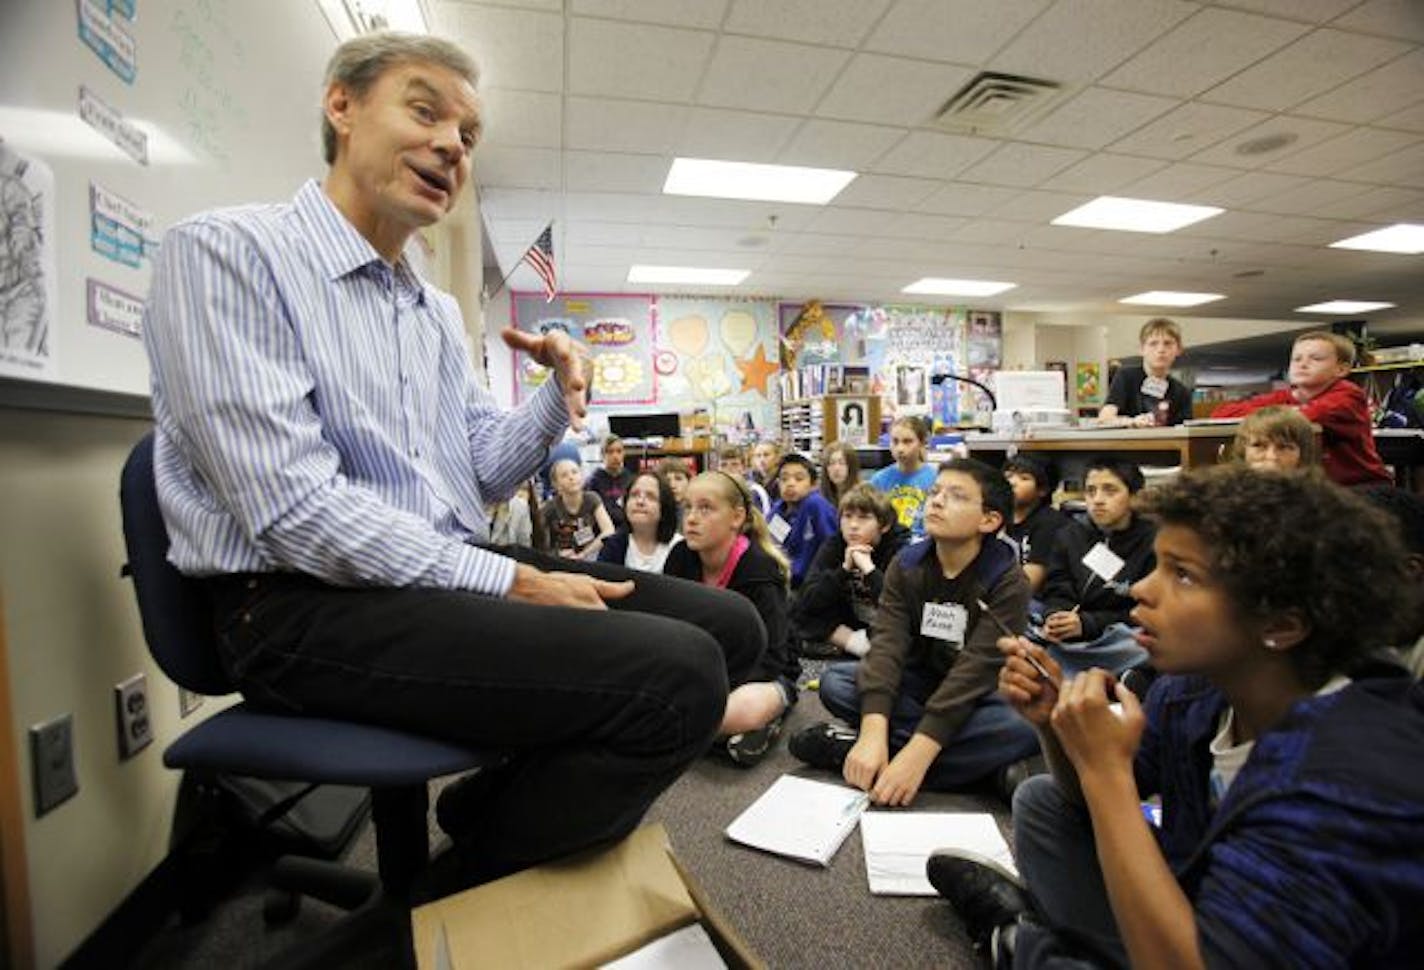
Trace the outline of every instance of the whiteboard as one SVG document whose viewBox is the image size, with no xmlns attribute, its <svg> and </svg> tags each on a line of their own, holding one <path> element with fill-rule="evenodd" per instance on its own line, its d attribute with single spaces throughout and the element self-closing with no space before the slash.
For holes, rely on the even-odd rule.
<svg viewBox="0 0 1424 970">
<path fill-rule="evenodd" d="M 313 0 L 0 0 L 0 229 L 0 376 L 57 386 L 146 396 L 149 370 L 136 329 L 148 291 L 154 249 L 169 226 L 192 212 L 223 205 L 289 200 L 306 179 L 323 174 L 319 132 L 322 70 L 337 42 Z"/>
</svg>

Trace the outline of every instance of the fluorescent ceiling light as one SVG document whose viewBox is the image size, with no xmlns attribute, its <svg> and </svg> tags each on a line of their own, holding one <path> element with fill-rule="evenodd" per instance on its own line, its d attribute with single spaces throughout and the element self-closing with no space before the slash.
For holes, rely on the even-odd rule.
<svg viewBox="0 0 1424 970">
<path fill-rule="evenodd" d="M 1407 254 L 1415 254 L 1424 253 L 1424 225 L 1401 223 L 1388 227 L 1338 241 L 1330 244 L 1330 248 L 1339 248 Z"/>
<path fill-rule="evenodd" d="M 318 4 L 339 43 L 361 34 L 384 29 L 413 33 L 428 33 L 428 23 L 422 0 L 318 0 Z"/>
<path fill-rule="evenodd" d="M 1333 314 L 1349 314 L 1362 313 L 1395 307 L 1394 303 L 1371 301 L 1333 300 L 1295 308 L 1295 312 Z"/>
<path fill-rule="evenodd" d="M 635 265 L 630 268 L 627 279 L 628 283 L 667 284 L 691 284 L 729 286 L 739 285 L 750 274 L 750 270 L 688 267 Z"/>
<path fill-rule="evenodd" d="M 1052 220 L 1052 224 L 1057 225 L 1152 233 L 1168 233 L 1217 215 L 1225 210 L 1218 207 L 1182 204 L 1108 196 L 1102 196 Z"/>
<path fill-rule="evenodd" d="M 1136 295 L 1120 299 L 1118 303 L 1158 306 L 1190 307 L 1216 301 L 1225 298 L 1223 294 L 1170 291 L 1148 291 Z"/>
<path fill-rule="evenodd" d="M 811 204 L 826 204 L 857 176 L 854 171 L 684 158 L 675 158 L 663 187 L 663 194 Z"/>
<path fill-rule="evenodd" d="M 979 280 L 935 278 L 923 278 L 901 289 L 903 293 L 960 296 L 991 296 L 1015 288 L 1017 283 Z"/>
</svg>

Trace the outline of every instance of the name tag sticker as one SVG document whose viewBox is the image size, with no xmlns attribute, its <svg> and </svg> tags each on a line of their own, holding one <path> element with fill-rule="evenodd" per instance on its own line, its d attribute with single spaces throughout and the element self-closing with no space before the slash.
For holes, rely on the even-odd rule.
<svg viewBox="0 0 1424 970">
<path fill-rule="evenodd" d="M 1169 385 L 1167 379 L 1151 376 L 1145 378 L 1140 386 L 1140 391 L 1144 396 L 1148 396 L 1156 398 L 1164 398 L 1167 393 Z"/>
<path fill-rule="evenodd" d="M 790 524 L 783 518 L 777 514 L 768 524 L 768 529 L 773 539 L 779 544 L 783 542 L 791 530 Z"/>
<path fill-rule="evenodd" d="M 1098 542 L 1082 557 L 1081 562 L 1104 581 L 1110 580 L 1120 572 L 1125 566 L 1125 561 L 1114 553 L 1103 542 Z"/>
<path fill-rule="evenodd" d="M 579 547 L 585 546 L 592 542 L 595 537 L 595 533 L 591 527 L 587 525 L 583 525 L 575 531 L 573 538 L 575 545 Z"/>
<path fill-rule="evenodd" d="M 957 644 L 963 644 L 967 623 L 968 614 L 965 607 L 956 603 L 943 604 L 937 603 L 927 603 L 924 607 L 922 615 L 921 635 Z"/>
</svg>

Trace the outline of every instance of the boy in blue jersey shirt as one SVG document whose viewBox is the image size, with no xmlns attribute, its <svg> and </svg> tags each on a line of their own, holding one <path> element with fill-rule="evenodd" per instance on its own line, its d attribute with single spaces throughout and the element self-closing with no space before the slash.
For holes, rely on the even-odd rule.
<svg viewBox="0 0 1424 970">
<path fill-rule="evenodd" d="M 890 429 L 890 450 L 896 464 L 880 469 L 871 479 L 870 484 L 884 494 L 896 511 L 900 524 L 911 530 L 913 538 L 921 538 L 924 534 L 923 509 L 926 497 L 936 480 L 936 469 L 925 463 L 928 435 L 924 424 L 917 418 L 906 416 L 895 419 Z"/>
<path fill-rule="evenodd" d="M 837 511 L 816 488 L 817 472 L 815 465 L 803 455 L 792 453 L 782 458 L 777 474 L 780 497 L 774 502 L 768 521 L 768 529 L 773 539 L 785 552 L 791 563 L 791 588 L 799 588 L 824 542 L 838 532 Z"/>
</svg>

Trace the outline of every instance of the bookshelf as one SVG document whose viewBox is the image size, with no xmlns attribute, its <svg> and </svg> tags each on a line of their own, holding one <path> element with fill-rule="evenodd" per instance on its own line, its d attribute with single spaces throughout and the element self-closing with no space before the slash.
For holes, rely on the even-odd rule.
<svg viewBox="0 0 1424 970">
<path fill-rule="evenodd" d="M 780 415 L 781 434 L 788 448 L 817 457 L 826 443 L 847 439 L 852 444 L 874 443 L 879 438 L 881 419 L 881 400 L 877 394 L 827 394 L 816 397 L 783 400 Z"/>
</svg>

